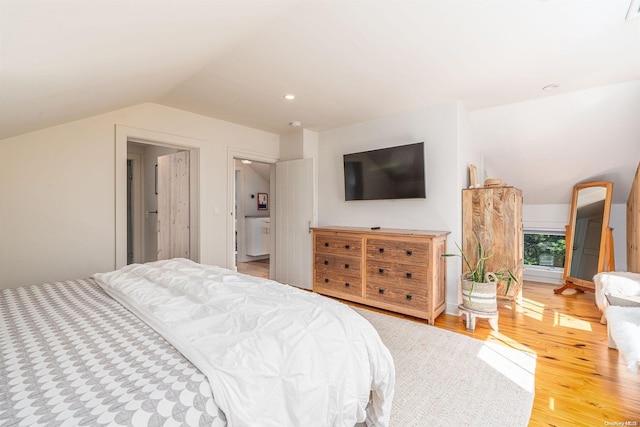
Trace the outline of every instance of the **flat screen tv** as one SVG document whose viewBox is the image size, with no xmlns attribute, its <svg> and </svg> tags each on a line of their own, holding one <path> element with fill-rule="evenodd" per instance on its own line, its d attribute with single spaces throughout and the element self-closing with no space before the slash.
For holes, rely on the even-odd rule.
<svg viewBox="0 0 640 427">
<path fill-rule="evenodd" d="M 411 199 L 426 198 L 424 142 L 348 154 L 344 154 L 344 168 L 345 200 L 349 201 L 358 200 Z"/>
</svg>

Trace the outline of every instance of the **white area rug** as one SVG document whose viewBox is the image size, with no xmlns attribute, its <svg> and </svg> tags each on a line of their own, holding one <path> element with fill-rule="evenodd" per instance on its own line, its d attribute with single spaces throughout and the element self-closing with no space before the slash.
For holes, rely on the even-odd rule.
<svg viewBox="0 0 640 427">
<path fill-rule="evenodd" d="M 425 426 L 527 426 L 533 405 L 536 358 L 534 354 L 528 353 L 497 343 L 489 343 L 427 325 L 362 309 L 355 310 L 372 323 L 389 349 L 394 359 L 396 371 L 396 385 L 391 418 L 391 427 Z"/>
</svg>

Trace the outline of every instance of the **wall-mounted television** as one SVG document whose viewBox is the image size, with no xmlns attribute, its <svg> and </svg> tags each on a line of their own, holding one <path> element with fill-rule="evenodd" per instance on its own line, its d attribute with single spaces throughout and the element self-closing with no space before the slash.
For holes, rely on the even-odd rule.
<svg viewBox="0 0 640 427">
<path fill-rule="evenodd" d="M 424 142 L 348 154 L 344 154 L 344 173 L 345 201 L 362 200 L 411 199 L 426 198 L 425 162 L 424 153 Z"/>
</svg>

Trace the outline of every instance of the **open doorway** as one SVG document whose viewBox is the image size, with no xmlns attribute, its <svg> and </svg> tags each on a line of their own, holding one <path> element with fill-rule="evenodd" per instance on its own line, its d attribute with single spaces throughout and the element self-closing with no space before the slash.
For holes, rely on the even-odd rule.
<svg viewBox="0 0 640 427">
<path fill-rule="evenodd" d="M 270 196 L 271 164 L 253 160 L 234 158 L 234 178 L 235 183 L 234 202 L 235 234 L 235 257 L 236 269 L 242 273 L 265 278 L 270 278 L 271 245 L 271 210 L 273 201 Z"/>
<path fill-rule="evenodd" d="M 128 180 L 136 191 L 128 191 L 127 198 L 127 264 L 149 262 L 167 258 L 180 257 L 193 259 L 191 252 L 191 242 L 192 218 L 191 200 L 194 194 L 190 188 L 191 177 L 189 157 L 190 151 L 182 148 L 163 146 L 148 142 L 127 141 L 128 166 L 127 171 Z M 177 212 L 180 214 L 177 218 L 169 218 Z"/>
<path fill-rule="evenodd" d="M 315 160 L 310 158 L 282 161 L 255 153 L 233 150 L 229 150 L 228 163 L 228 206 L 232 208 L 229 216 L 227 242 L 227 265 L 237 268 L 235 244 L 241 245 L 243 241 L 242 232 L 237 233 L 237 229 L 244 223 L 244 215 L 235 210 L 237 193 L 238 206 L 242 206 L 241 200 L 255 200 L 256 211 L 260 196 L 253 192 L 255 199 L 251 199 L 251 193 L 242 193 L 240 189 L 236 190 L 236 168 L 237 160 L 242 159 L 269 164 L 269 191 L 267 195 L 270 229 L 269 278 L 280 282 L 306 289 L 312 289 L 312 242 L 311 227 L 315 226 L 317 217 L 316 202 Z"/>
</svg>

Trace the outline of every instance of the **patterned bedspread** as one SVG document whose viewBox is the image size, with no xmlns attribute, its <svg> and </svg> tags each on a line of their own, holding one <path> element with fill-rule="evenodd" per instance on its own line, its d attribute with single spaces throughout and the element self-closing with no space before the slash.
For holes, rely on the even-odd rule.
<svg viewBox="0 0 640 427">
<path fill-rule="evenodd" d="M 224 416 L 215 403 L 206 377 L 159 335 L 100 289 L 93 280 L 87 279 L 4 290 L 0 291 L 0 426 L 123 425 L 146 426 L 180 425 L 221 427 L 226 424 Z"/>
</svg>

